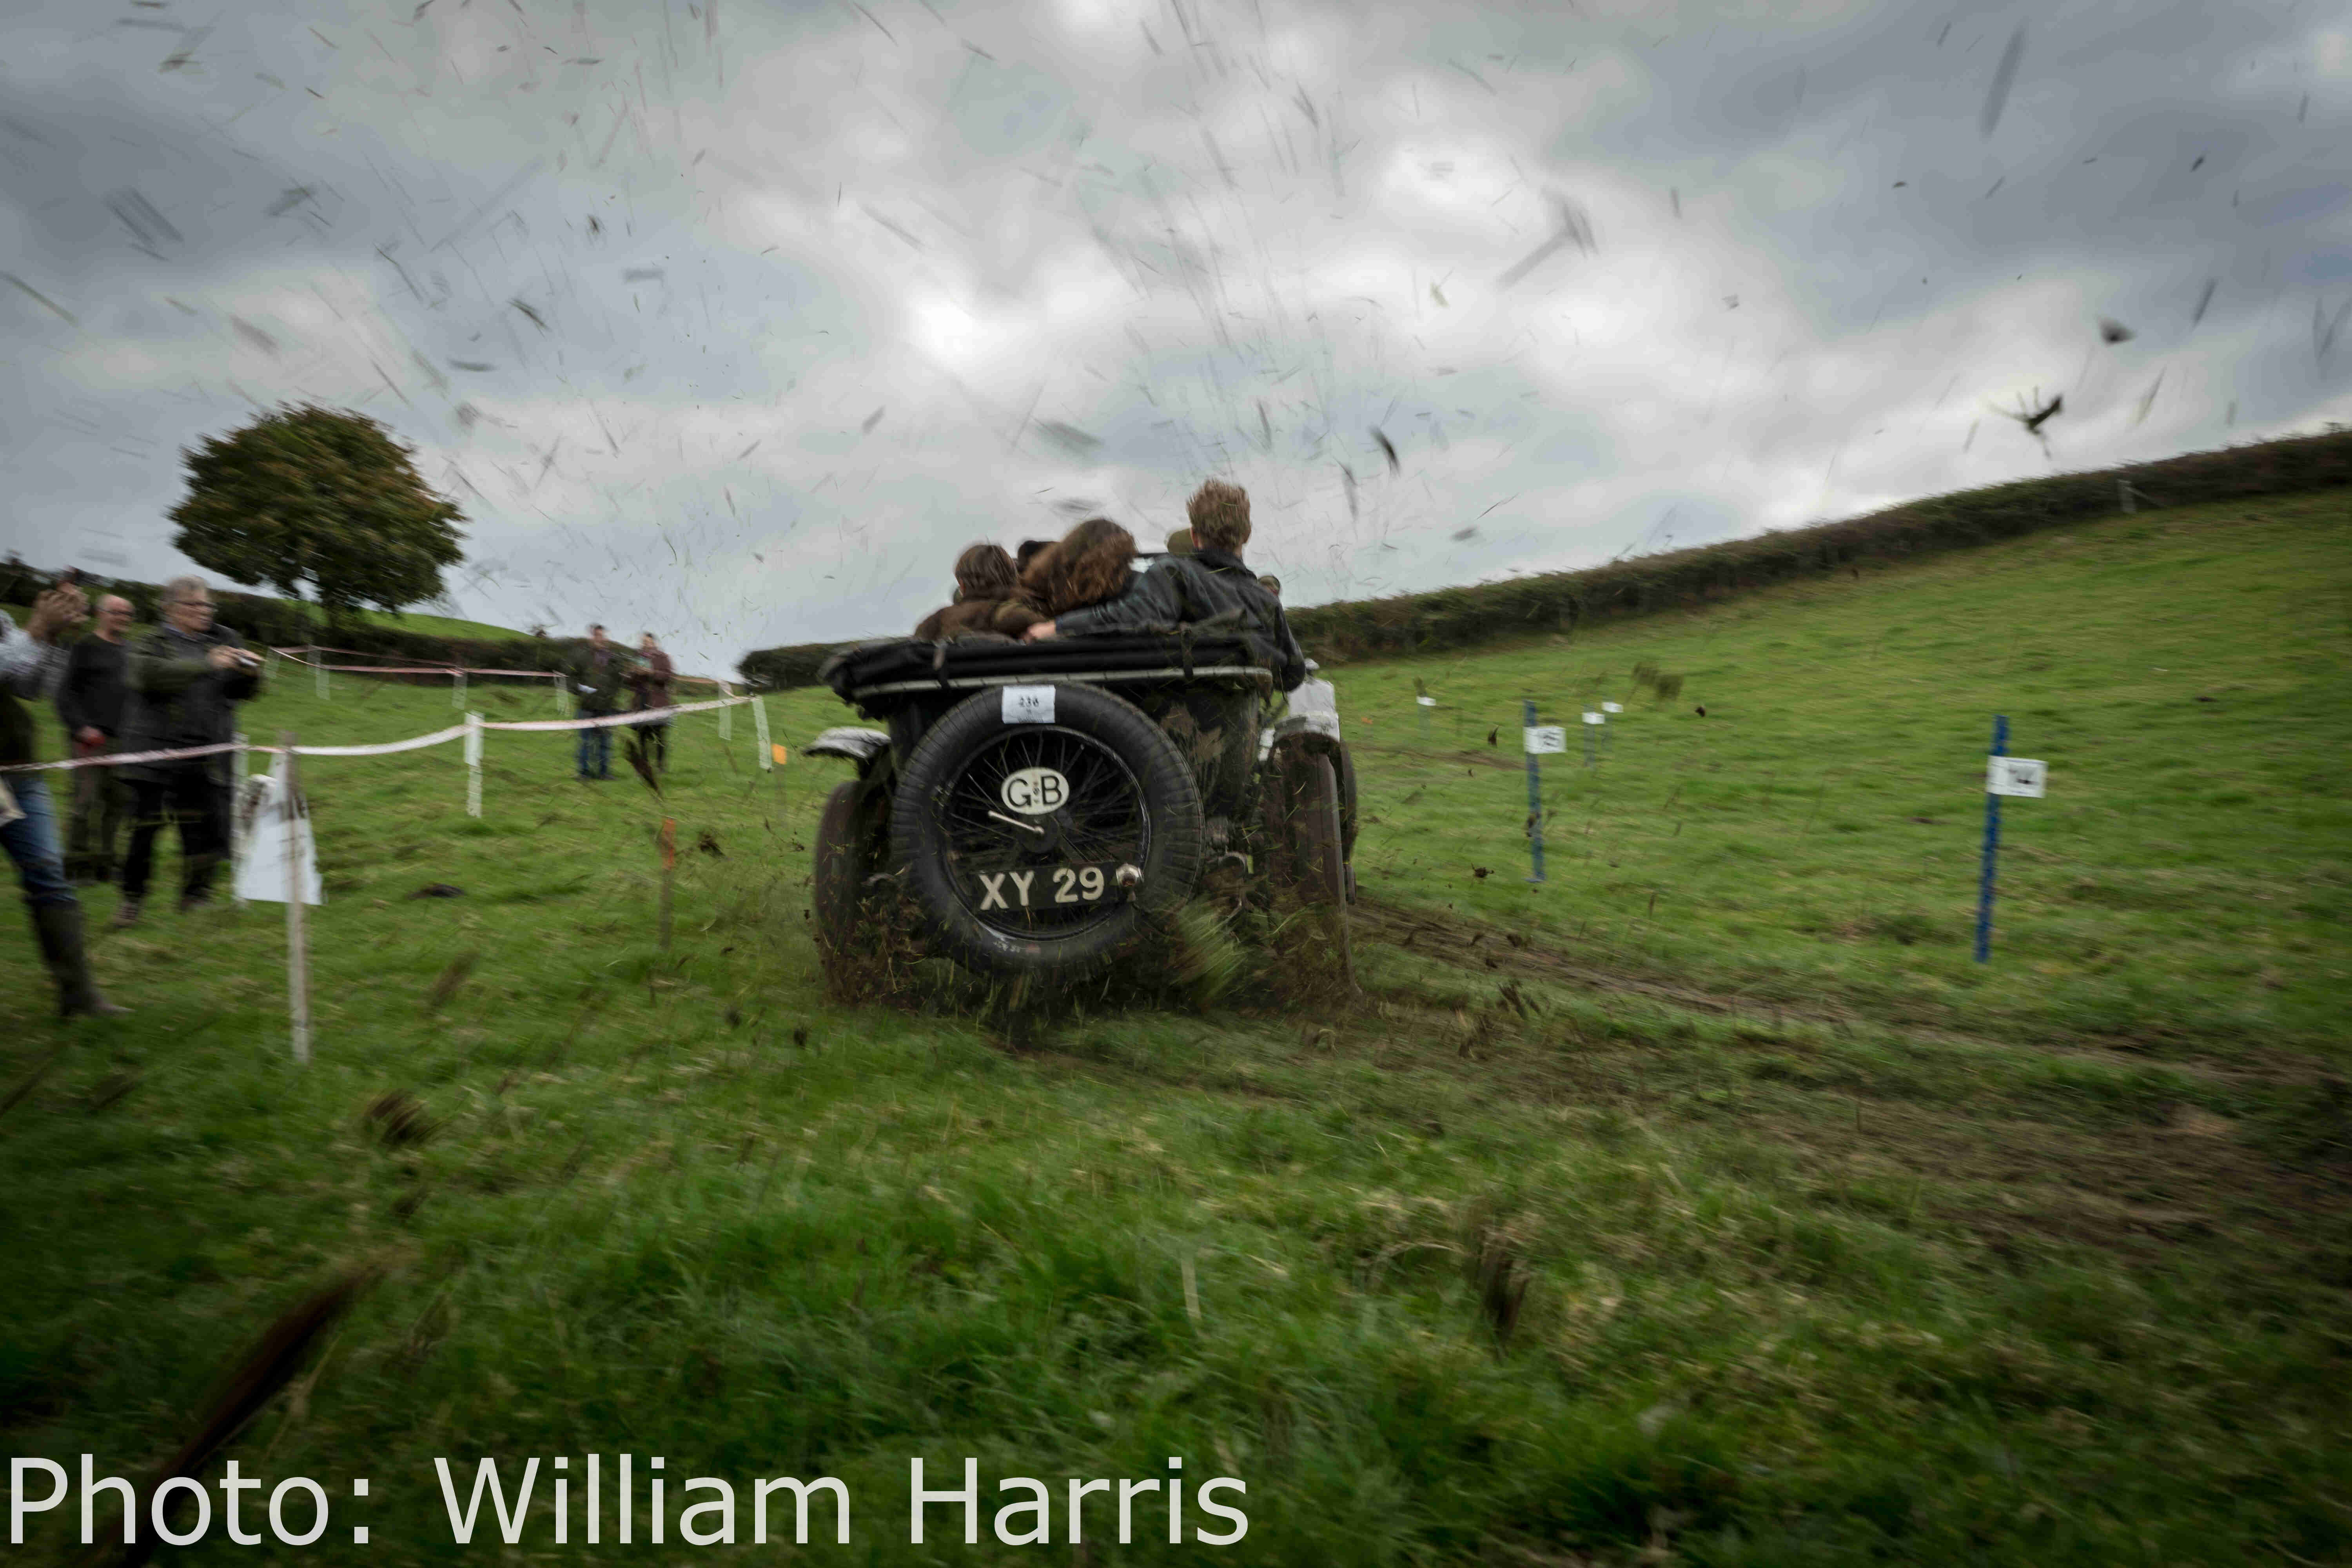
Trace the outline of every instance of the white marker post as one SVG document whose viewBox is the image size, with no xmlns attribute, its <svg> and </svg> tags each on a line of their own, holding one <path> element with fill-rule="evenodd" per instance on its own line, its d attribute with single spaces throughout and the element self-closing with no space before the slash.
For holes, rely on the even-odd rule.
<svg viewBox="0 0 2352 1568">
<path fill-rule="evenodd" d="M 459 667 L 453 669 L 452 709 L 463 710 L 465 704 L 467 685 L 466 673 L 463 668 Z"/>
<path fill-rule="evenodd" d="M 764 697 L 754 698 L 751 705 L 754 718 L 759 766 L 764 771 L 772 772 L 774 764 L 770 738 L 769 721 L 764 706 Z"/>
<path fill-rule="evenodd" d="M 2039 799 L 2046 794 L 2046 763 L 2040 760 L 2009 757 L 2005 752 L 2009 724 L 2005 716 L 1997 716 L 1986 781 L 1987 811 L 1974 957 L 1979 964 L 1989 962 L 2000 815 L 2000 804 L 2003 795 Z"/>
<path fill-rule="evenodd" d="M 468 772 L 467 785 L 467 815 L 478 819 L 482 815 L 482 775 L 483 715 L 469 710 L 466 715 L 467 732 L 464 739 L 464 760 Z"/>
<path fill-rule="evenodd" d="M 1566 748 L 1564 726 L 1542 726 L 1536 724 L 1537 708 L 1534 700 L 1523 699 L 1523 735 L 1528 796 L 1528 836 L 1530 840 L 1531 869 L 1528 882 L 1545 882 L 1539 765 L 1537 760 L 1540 754 L 1564 753 Z"/>
<path fill-rule="evenodd" d="M 293 731 L 280 732 L 284 754 L 283 786 L 279 805 L 284 816 L 289 1015 L 294 1061 L 307 1066 L 311 1051 L 306 946 L 305 894 L 301 873 L 299 765 Z"/>
<path fill-rule="evenodd" d="M 247 901 L 238 884 L 238 871 L 243 863 L 247 850 L 244 816 L 241 806 L 247 771 L 247 739 L 242 731 L 233 733 L 234 750 L 231 753 L 231 806 L 229 822 L 232 906 L 242 908 Z"/>
<path fill-rule="evenodd" d="M 731 716 L 733 709 L 730 706 L 719 709 L 718 717 L 719 738 L 724 742 L 730 742 L 732 738 Z M 735 695 L 727 682 L 719 681 L 719 688 L 722 698 L 730 699 Z"/>
<path fill-rule="evenodd" d="M 1581 713 L 1582 721 L 1586 728 L 1585 761 L 1588 766 L 1593 765 L 1596 760 L 1595 748 L 1595 731 L 1606 724 L 1606 716 L 1604 712 L 1588 710 Z"/>
</svg>

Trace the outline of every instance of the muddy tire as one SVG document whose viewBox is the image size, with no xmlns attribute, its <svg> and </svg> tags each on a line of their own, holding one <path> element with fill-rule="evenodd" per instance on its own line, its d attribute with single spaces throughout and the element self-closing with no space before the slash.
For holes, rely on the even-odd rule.
<svg viewBox="0 0 2352 1568">
<path fill-rule="evenodd" d="M 1262 870 L 1275 897 L 1276 911 L 1290 910 L 1279 922 L 1283 967 L 1302 985 L 1302 995 L 1345 996 L 1355 990 L 1348 910 L 1353 886 L 1346 858 L 1342 790 L 1339 767 L 1333 758 L 1292 741 L 1277 743 L 1262 775 L 1261 845 L 1265 851 Z"/>
<path fill-rule="evenodd" d="M 1325 947 L 1320 964 L 1326 982 L 1343 990 L 1352 990 L 1354 984 L 1349 911 L 1350 879 L 1344 850 L 1340 787 L 1331 758 L 1318 755 L 1305 758 L 1294 779 L 1296 809 L 1294 841 L 1299 874 L 1296 886 L 1309 915 L 1320 921 Z"/>
<path fill-rule="evenodd" d="M 866 885 L 878 868 L 879 798 L 856 780 L 839 784 L 828 796 L 817 830 L 812 879 L 812 918 L 819 957 L 829 991 L 837 999 L 849 1000 L 867 994 L 877 981 L 873 956 L 881 947 L 875 926 L 882 912 Z"/>
<path fill-rule="evenodd" d="M 1353 851 L 1357 842 L 1359 826 L 1358 781 L 1350 752 L 1343 743 L 1339 750 L 1336 763 L 1341 829 L 1341 854 L 1346 898 L 1352 902 L 1356 897 L 1356 885 L 1352 867 Z"/>
<path fill-rule="evenodd" d="M 1056 686 L 1052 723 L 1004 723 L 999 692 L 986 689 L 964 700 L 932 725 L 908 760 L 892 799 L 891 855 L 920 914 L 927 950 L 987 975 L 1077 980 L 1099 972 L 1175 916 L 1193 896 L 1202 863 L 1202 807 L 1192 768 L 1169 737 L 1134 705 L 1110 693 L 1076 684 Z M 1119 866 L 1139 869 L 1141 880 L 1129 897 L 1108 897 Z"/>
</svg>

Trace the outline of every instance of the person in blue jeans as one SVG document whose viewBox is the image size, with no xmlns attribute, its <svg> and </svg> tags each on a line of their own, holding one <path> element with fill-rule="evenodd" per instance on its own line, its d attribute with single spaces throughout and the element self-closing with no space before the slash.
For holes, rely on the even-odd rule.
<svg viewBox="0 0 2352 1568">
<path fill-rule="evenodd" d="M 626 651 L 607 640 L 602 624 L 589 627 L 589 642 L 570 659 L 566 674 L 577 699 L 578 717 L 584 719 L 609 716 L 620 710 L 621 699 L 633 662 Z M 582 781 L 610 780 L 611 728 L 600 727 L 578 731 L 577 773 Z"/>
<path fill-rule="evenodd" d="M 126 1011 L 103 998 L 89 975 L 83 940 L 82 911 L 66 871 L 47 783 L 38 772 L 0 772 L 0 846 L 15 868 L 40 949 L 58 987 L 61 1016 L 116 1016 Z M 67 662 L 66 637 L 88 618 L 88 603 L 79 589 L 68 584 L 40 595 L 23 629 L 0 614 L 0 770 L 34 762 L 35 723 L 20 699 L 53 699 Z"/>
</svg>

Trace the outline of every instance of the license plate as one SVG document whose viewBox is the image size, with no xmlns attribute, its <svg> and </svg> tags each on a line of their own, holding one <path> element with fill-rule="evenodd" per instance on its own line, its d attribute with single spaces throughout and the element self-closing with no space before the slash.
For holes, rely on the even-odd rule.
<svg viewBox="0 0 2352 1568">
<path fill-rule="evenodd" d="M 995 873 L 973 873 L 971 884 L 978 911 L 1035 910 L 1080 907 L 1123 900 L 1128 891 L 1117 883 L 1113 864 L 1041 866 Z"/>
</svg>

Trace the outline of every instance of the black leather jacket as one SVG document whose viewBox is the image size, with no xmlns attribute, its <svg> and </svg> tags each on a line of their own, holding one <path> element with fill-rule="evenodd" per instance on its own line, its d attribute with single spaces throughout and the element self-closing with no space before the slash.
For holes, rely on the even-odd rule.
<svg viewBox="0 0 2352 1568">
<path fill-rule="evenodd" d="M 1169 555 L 1157 560 L 1118 598 L 1055 616 L 1056 636 L 1108 632 L 1200 630 L 1218 623 L 1233 626 L 1259 647 L 1275 674 L 1277 690 L 1294 690 L 1306 677 L 1305 658 L 1289 628 L 1279 600 L 1267 591 L 1239 558 L 1220 551 L 1203 550 L 1188 556 Z"/>
</svg>

